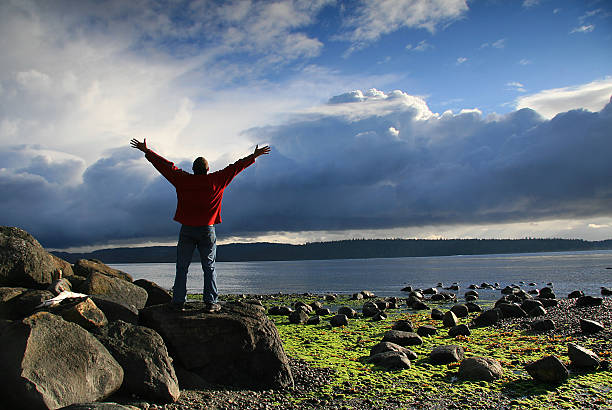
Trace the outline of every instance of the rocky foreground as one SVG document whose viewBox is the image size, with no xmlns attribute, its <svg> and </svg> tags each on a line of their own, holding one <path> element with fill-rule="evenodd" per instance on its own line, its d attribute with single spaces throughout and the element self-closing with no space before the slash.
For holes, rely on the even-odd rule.
<svg viewBox="0 0 612 410">
<path fill-rule="evenodd" d="M 552 286 L 523 290 L 520 286 L 474 285 L 460 297 L 458 284 L 423 289 L 404 288 L 406 298 L 378 298 L 368 290 L 351 295 L 260 295 L 225 296 L 220 313 L 203 313 L 201 301 L 191 300 L 185 313 L 171 310 L 169 293 L 149 281 L 133 281 L 129 275 L 94 260 L 81 260 L 72 265 L 47 253 L 29 234 L 16 228 L 0 227 L 0 359 L 5 365 L 0 374 L 0 390 L 5 408 L 142 409 L 389 408 L 463 408 L 560 407 L 593 408 L 610 407 L 612 303 L 608 288 L 602 288 L 602 297 L 575 292 L 567 296 L 555 295 Z M 501 297 L 496 301 L 479 301 L 478 287 L 499 288 Z"/>
</svg>

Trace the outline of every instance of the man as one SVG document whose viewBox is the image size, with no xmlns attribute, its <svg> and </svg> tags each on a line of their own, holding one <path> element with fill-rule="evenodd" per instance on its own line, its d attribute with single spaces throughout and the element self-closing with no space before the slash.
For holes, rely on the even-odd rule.
<svg viewBox="0 0 612 410">
<path fill-rule="evenodd" d="M 216 282 L 215 262 L 216 258 L 216 243 L 215 224 L 221 223 L 220 211 L 224 190 L 236 175 L 254 163 L 256 158 L 270 152 L 270 148 L 266 146 L 261 148 L 257 146 L 252 154 L 219 171 L 208 173 L 209 165 L 205 158 L 199 156 L 193 163 L 193 174 L 184 171 L 146 147 L 146 139 L 142 142 L 132 138 L 131 146 L 145 153 L 145 158 L 176 188 L 177 204 L 174 220 L 182 224 L 177 247 L 176 275 L 173 290 L 172 307 L 183 312 L 186 299 L 186 282 L 188 270 L 195 247 L 199 250 L 204 277 L 203 296 L 207 312 L 216 312 L 221 308 L 217 301 L 218 296 Z"/>
</svg>

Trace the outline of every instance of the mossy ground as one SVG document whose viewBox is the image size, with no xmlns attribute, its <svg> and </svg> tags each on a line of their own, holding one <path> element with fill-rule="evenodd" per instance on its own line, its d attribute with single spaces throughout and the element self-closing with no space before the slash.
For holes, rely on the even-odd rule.
<svg viewBox="0 0 612 410">
<path fill-rule="evenodd" d="M 384 321 L 375 322 L 363 317 L 349 320 L 349 326 L 332 328 L 324 316 L 320 325 L 292 325 L 285 316 L 270 316 L 277 327 L 286 352 L 290 356 L 304 360 L 314 367 L 330 368 L 334 370 L 332 382 L 307 396 L 293 397 L 295 404 L 318 406 L 332 403 L 341 407 L 403 408 L 420 407 L 446 408 L 461 407 L 497 408 L 518 406 L 532 408 L 612 408 L 612 375 L 611 371 L 580 372 L 571 370 L 569 379 L 561 385 L 549 385 L 536 382 L 524 371 L 524 364 L 547 355 L 555 355 L 568 365 L 567 344 L 572 341 L 571 337 L 554 337 L 527 333 L 517 328 L 496 329 L 491 327 L 474 329 L 469 337 L 450 338 L 441 322 L 430 319 L 429 311 L 412 311 L 404 309 L 388 310 L 389 318 Z M 438 335 L 423 338 L 424 344 L 409 347 L 419 355 L 409 370 L 387 371 L 364 362 L 371 347 L 376 344 L 397 319 L 409 319 L 414 325 L 415 329 L 424 324 L 434 325 L 438 330 Z M 459 362 L 447 365 L 432 365 L 428 363 L 428 355 L 434 347 L 442 344 L 456 344 L 465 347 L 466 356 L 487 356 L 499 360 L 504 369 L 504 377 L 494 382 L 469 382 L 456 379 Z M 277 296 L 262 298 L 266 309 L 274 305 L 290 305 L 299 300 L 308 303 L 322 299 L 315 296 Z M 322 302 L 334 310 L 341 306 L 360 307 L 364 301 L 351 301 L 341 296 L 336 302 Z M 596 350 L 598 341 L 595 336 L 589 343 L 580 342 L 584 347 Z M 610 359 L 611 351 L 599 352 L 603 359 Z M 469 323 L 476 313 L 467 318 L 460 319 L 460 323 Z"/>
</svg>

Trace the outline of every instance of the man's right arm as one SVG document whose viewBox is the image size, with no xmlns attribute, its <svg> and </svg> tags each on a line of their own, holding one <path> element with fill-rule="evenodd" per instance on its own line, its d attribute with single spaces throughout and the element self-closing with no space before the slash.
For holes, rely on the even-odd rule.
<svg viewBox="0 0 612 410">
<path fill-rule="evenodd" d="M 183 171 L 178 168 L 171 162 L 167 160 L 151 150 L 147 148 L 146 141 L 146 137 L 142 142 L 137 141 L 139 140 L 133 139 L 131 141 L 131 146 L 141 151 L 145 154 L 145 157 L 170 183 L 175 184 L 176 176 Z"/>
</svg>

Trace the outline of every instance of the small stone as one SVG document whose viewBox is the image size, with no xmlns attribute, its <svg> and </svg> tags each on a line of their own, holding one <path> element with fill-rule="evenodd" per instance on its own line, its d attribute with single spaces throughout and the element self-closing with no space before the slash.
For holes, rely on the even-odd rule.
<svg viewBox="0 0 612 410">
<path fill-rule="evenodd" d="M 576 299 L 581 297 L 584 296 L 584 292 L 582 291 L 577 290 L 568 294 L 568 299 Z"/>
<path fill-rule="evenodd" d="M 413 332 L 414 330 L 413 325 L 411 321 L 404 319 L 402 319 L 395 322 L 392 327 L 393 330 L 398 330 L 408 332 Z"/>
<path fill-rule="evenodd" d="M 370 356 L 376 355 L 376 354 L 388 351 L 397 351 L 402 353 L 407 356 L 411 360 L 416 360 L 418 356 L 415 352 L 407 348 L 391 342 L 380 342 L 372 347 L 370 350 Z"/>
<path fill-rule="evenodd" d="M 435 320 L 442 320 L 445 313 L 438 309 L 432 309 L 431 314 L 431 318 Z"/>
<path fill-rule="evenodd" d="M 592 370 L 596 370 L 599 366 L 600 362 L 600 358 L 596 354 L 590 350 L 578 345 L 573 343 L 568 343 L 568 355 L 570 359 L 572 365 L 578 368 L 582 368 Z"/>
<path fill-rule="evenodd" d="M 304 309 L 300 308 L 292 312 L 289 316 L 289 322 L 293 324 L 302 324 L 307 322 L 309 318 L 308 314 Z"/>
<path fill-rule="evenodd" d="M 307 326 L 308 325 L 315 325 L 320 324 L 321 321 L 320 316 L 316 315 L 311 317 L 306 321 Z"/>
<path fill-rule="evenodd" d="M 469 310 L 467 306 L 463 304 L 457 304 L 450 308 L 450 310 L 456 315 L 457 318 L 464 318 L 468 316 L 469 312 Z"/>
<path fill-rule="evenodd" d="M 555 329 L 555 324 L 552 320 L 548 319 L 543 319 L 545 320 L 538 320 L 532 323 L 531 326 L 532 330 L 539 331 L 544 331 L 551 330 Z"/>
<path fill-rule="evenodd" d="M 460 361 L 464 358 L 464 348 L 460 346 L 454 345 L 441 345 L 434 348 L 430 354 L 429 359 L 432 364 L 447 364 Z"/>
<path fill-rule="evenodd" d="M 538 306 L 529 311 L 529 316 L 532 317 L 537 317 L 546 315 L 547 311 L 546 310 L 543 306 Z"/>
<path fill-rule="evenodd" d="M 383 337 L 383 341 L 391 342 L 402 346 L 415 345 L 420 345 L 424 342 L 419 335 L 415 333 L 411 332 L 407 332 L 395 330 L 390 330 L 385 333 Z"/>
<path fill-rule="evenodd" d="M 467 302 L 465 305 L 470 313 L 475 312 L 482 312 L 482 308 L 478 304 L 471 302 Z"/>
<path fill-rule="evenodd" d="M 410 361 L 403 353 L 395 351 L 388 351 L 373 355 L 366 359 L 367 362 L 384 368 L 388 370 L 394 370 L 409 369 L 411 365 Z"/>
<path fill-rule="evenodd" d="M 460 335 L 464 336 L 468 336 L 472 334 L 469 328 L 466 324 L 460 324 L 449 329 L 448 333 L 449 337 L 455 337 Z"/>
<path fill-rule="evenodd" d="M 501 364 L 496 359 L 485 357 L 471 357 L 463 360 L 460 365 L 458 373 L 458 377 L 462 379 L 473 380 L 492 381 L 499 378 L 503 375 L 503 370 Z"/>
<path fill-rule="evenodd" d="M 451 311 L 447 311 L 444 315 L 442 320 L 443 322 L 443 326 L 448 327 L 452 327 L 457 325 L 458 324 L 458 320 L 456 315 Z"/>
<path fill-rule="evenodd" d="M 500 314 L 498 309 L 492 309 L 484 311 L 478 317 L 474 318 L 474 324 L 478 327 L 489 326 L 494 324 L 498 322 L 500 318 Z"/>
<path fill-rule="evenodd" d="M 432 336 L 436 334 L 437 334 L 437 330 L 434 326 L 428 325 L 421 325 L 417 330 L 417 334 L 422 337 Z"/>
<path fill-rule="evenodd" d="M 583 296 L 578 298 L 576 301 L 576 307 L 591 307 L 598 306 L 602 305 L 603 301 L 603 298 L 597 297 L 595 297 L 587 295 L 588 296 Z"/>
<path fill-rule="evenodd" d="M 599 322 L 591 320 L 583 319 L 581 317 L 580 322 L 580 326 L 583 333 L 596 333 L 600 331 L 604 330 L 604 326 Z"/>
<path fill-rule="evenodd" d="M 357 313 L 355 310 L 349 307 L 343 306 L 338 309 L 338 314 L 341 315 L 346 315 L 347 318 L 352 318 L 356 317 Z"/>
<path fill-rule="evenodd" d="M 330 325 L 334 327 L 345 326 L 349 325 L 348 324 L 348 319 L 346 315 L 342 314 L 338 314 L 330 318 Z"/>
</svg>

